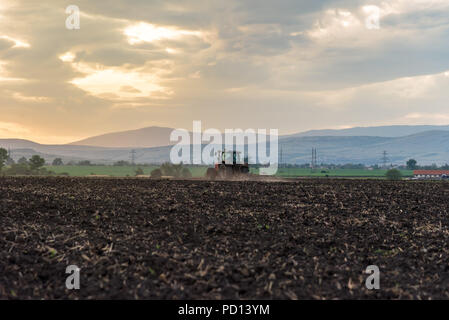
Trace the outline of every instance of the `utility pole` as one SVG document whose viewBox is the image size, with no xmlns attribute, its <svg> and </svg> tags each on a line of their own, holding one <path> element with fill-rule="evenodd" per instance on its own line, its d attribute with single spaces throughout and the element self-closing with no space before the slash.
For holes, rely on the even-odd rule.
<svg viewBox="0 0 449 320">
<path fill-rule="evenodd" d="M 383 151 L 383 158 L 382 156 L 383 166 L 385 168 L 387 168 L 388 156 L 388 155 L 387 151 Z"/>
<path fill-rule="evenodd" d="M 283 154 L 282 145 L 280 148 L 280 167 L 282 167 L 283 163 Z"/>
<path fill-rule="evenodd" d="M 133 148 L 130 153 L 131 153 L 131 163 L 134 167 L 135 163 L 135 156 L 136 152 Z"/>
<path fill-rule="evenodd" d="M 311 165 L 312 171 L 316 168 L 317 164 L 317 152 L 316 148 L 312 148 L 312 160 Z"/>
<path fill-rule="evenodd" d="M 311 167 L 312 172 L 314 169 L 314 148 L 312 148 L 312 152 Z"/>
</svg>

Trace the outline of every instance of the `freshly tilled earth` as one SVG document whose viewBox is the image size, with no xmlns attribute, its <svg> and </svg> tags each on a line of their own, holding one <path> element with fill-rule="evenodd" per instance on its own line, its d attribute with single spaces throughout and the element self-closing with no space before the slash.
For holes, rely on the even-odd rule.
<svg viewBox="0 0 449 320">
<path fill-rule="evenodd" d="M 286 299 L 358 299 L 362 298 L 407 299 L 444 299 L 449 297 L 449 184 L 432 182 L 395 182 L 368 180 L 309 180 L 290 182 L 243 181 L 239 182 L 178 181 L 135 179 L 0 177 L 0 298 L 7 299 Z M 376 264 L 380 271 L 380 290 L 368 290 L 365 285 L 366 267 Z M 80 290 L 66 289 L 66 267 L 73 264 L 80 268 Z"/>
</svg>

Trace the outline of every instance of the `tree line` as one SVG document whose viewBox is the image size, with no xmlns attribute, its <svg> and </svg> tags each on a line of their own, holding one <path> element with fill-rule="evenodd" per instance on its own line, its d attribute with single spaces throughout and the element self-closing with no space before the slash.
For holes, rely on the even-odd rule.
<svg viewBox="0 0 449 320">
<path fill-rule="evenodd" d="M 42 167 L 45 165 L 45 159 L 44 159 L 38 155 L 33 155 L 31 158 L 27 159 L 23 156 L 16 164 L 14 161 L 9 155 L 5 148 L 0 148 L 0 173 L 7 175 L 47 175 L 52 174 L 52 172 Z M 6 168 L 4 167 L 9 166 Z"/>
<path fill-rule="evenodd" d="M 449 164 L 446 163 L 445 165 L 439 166 L 435 164 L 430 165 L 426 165 L 422 166 L 418 165 L 418 162 L 414 159 L 409 159 L 406 164 L 406 168 L 409 170 L 420 170 L 418 169 L 425 170 L 449 170 Z"/>
<path fill-rule="evenodd" d="M 177 165 L 166 162 L 168 163 L 161 164 L 160 168 L 156 169 L 151 172 L 151 177 L 154 178 L 160 178 L 163 176 L 171 176 L 177 178 L 191 178 L 192 176 L 191 172 L 190 171 L 187 167 L 184 167 L 182 163 Z"/>
</svg>

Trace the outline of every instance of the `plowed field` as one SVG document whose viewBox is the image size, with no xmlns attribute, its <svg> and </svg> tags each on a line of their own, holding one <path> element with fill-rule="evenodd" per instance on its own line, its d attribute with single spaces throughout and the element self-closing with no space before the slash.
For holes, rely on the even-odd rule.
<svg viewBox="0 0 449 320">
<path fill-rule="evenodd" d="M 290 182 L 160 181 L 141 179 L 61 178 L 19 178 L 0 178 L 0 298 L 7 299 L 84 299 L 103 298 L 120 299 L 346 299 L 375 298 L 421 299 L 449 298 L 449 184 L 430 182 L 399 182 L 355 180 L 309 180 Z M 380 290 L 370 290 L 365 287 L 365 268 L 374 264 L 380 268 Z M 80 290 L 68 290 L 65 286 L 67 265 L 77 265 L 80 269 Z"/>
</svg>

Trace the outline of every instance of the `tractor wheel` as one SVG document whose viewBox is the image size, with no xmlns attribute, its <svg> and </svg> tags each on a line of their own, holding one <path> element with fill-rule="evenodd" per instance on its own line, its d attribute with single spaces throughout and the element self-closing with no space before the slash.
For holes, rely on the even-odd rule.
<svg viewBox="0 0 449 320">
<path fill-rule="evenodd" d="M 226 167 L 225 170 L 225 178 L 228 179 L 232 179 L 234 176 L 234 169 L 231 167 Z"/>
<path fill-rule="evenodd" d="M 206 174 L 206 178 L 210 180 L 215 180 L 217 175 L 217 173 L 215 169 L 213 168 L 208 168 Z"/>
<path fill-rule="evenodd" d="M 220 165 L 218 168 L 217 174 L 217 178 L 221 179 L 225 179 L 226 177 L 226 167 L 224 165 Z"/>
<path fill-rule="evenodd" d="M 250 174 L 249 173 L 249 168 L 245 166 L 246 167 L 242 167 L 241 169 L 241 173 L 244 175 Z"/>
</svg>

